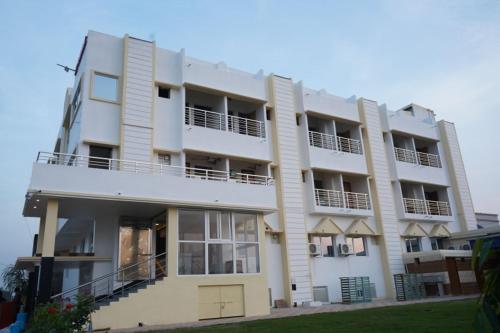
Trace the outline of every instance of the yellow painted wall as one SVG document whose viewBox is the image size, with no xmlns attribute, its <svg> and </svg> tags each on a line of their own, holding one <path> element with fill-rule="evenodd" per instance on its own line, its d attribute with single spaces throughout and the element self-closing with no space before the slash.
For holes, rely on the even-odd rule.
<svg viewBox="0 0 500 333">
<path fill-rule="evenodd" d="M 101 329 L 106 328 L 119 329 L 137 327 L 139 322 L 145 325 L 158 325 L 199 321 L 199 286 L 243 285 L 244 309 L 245 316 L 265 315 L 270 313 L 265 254 L 265 231 L 263 219 L 259 214 L 259 232 L 260 274 L 241 274 L 190 276 L 177 276 L 175 269 L 177 265 L 177 213 L 175 208 L 170 208 L 168 212 L 168 272 L 169 276 L 160 281 L 107 306 L 103 307 L 92 314 L 93 329 Z"/>
</svg>

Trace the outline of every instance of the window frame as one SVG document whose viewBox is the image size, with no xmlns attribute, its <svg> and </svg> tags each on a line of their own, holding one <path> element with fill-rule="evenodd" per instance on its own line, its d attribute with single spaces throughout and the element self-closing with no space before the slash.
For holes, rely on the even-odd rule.
<svg viewBox="0 0 500 333">
<path fill-rule="evenodd" d="M 121 99 L 121 81 L 120 76 L 113 74 L 100 71 L 93 70 L 92 72 L 90 84 L 89 94 L 89 98 L 93 100 L 115 104 L 120 105 Z M 101 76 L 116 79 L 117 83 L 116 92 L 116 100 L 113 100 L 97 96 L 96 97 L 94 93 L 95 85 L 95 80 L 96 76 Z"/>
<path fill-rule="evenodd" d="M 353 235 L 351 236 L 346 236 L 345 240 L 346 244 L 349 244 L 348 239 L 350 239 L 350 245 L 352 245 L 353 249 L 353 255 L 357 257 L 368 257 L 369 255 L 368 246 L 367 237 L 362 235 L 356 236 L 357 235 Z M 355 252 L 354 239 L 357 239 L 355 238 L 360 238 L 362 239 L 364 254 L 359 254 Z"/>
<path fill-rule="evenodd" d="M 407 253 L 414 253 L 421 252 L 422 252 L 421 237 L 406 237 L 405 240 L 405 245 Z M 411 242 L 412 240 L 416 240 L 417 241 L 418 251 L 414 251 Z M 408 247 L 411 250 L 408 252 Z M 411 243 L 408 243 L 409 242 Z M 408 246 L 409 244 L 409 247 Z"/>
<path fill-rule="evenodd" d="M 177 210 L 177 253 L 176 276 L 180 277 L 199 276 L 241 275 L 256 275 L 262 273 L 261 258 L 261 248 L 260 243 L 261 239 L 259 221 L 258 215 L 248 212 L 222 210 L 206 209 L 198 209 L 186 208 Z M 180 247 L 182 243 L 198 243 L 204 244 L 204 267 L 205 265 L 204 273 L 198 274 L 179 274 L 180 252 Z M 201 211 L 204 215 L 204 240 L 199 241 L 189 240 L 183 240 L 179 239 L 180 222 L 179 218 L 181 210 L 188 211 Z M 209 244 L 228 244 L 232 245 L 232 256 L 233 269 L 232 273 L 210 273 L 209 258 Z M 251 273 L 237 273 L 237 246 L 241 244 L 257 245 L 257 272 Z M 238 240 L 236 239 L 235 214 L 250 214 L 255 216 L 256 236 L 256 241 Z M 231 239 L 215 238 L 210 238 L 210 212 L 217 212 L 218 227 L 221 223 L 223 213 L 229 214 L 229 219 L 231 231 Z"/>
</svg>

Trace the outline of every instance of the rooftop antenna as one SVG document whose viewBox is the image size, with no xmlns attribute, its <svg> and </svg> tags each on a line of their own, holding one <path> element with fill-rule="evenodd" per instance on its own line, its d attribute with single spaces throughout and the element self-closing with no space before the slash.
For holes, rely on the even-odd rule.
<svg viewBox="0 0 500 333">
<path fill-rule="evenodd" d="M 65 72 L 67 72 L 72 71 L 76 73 L 76 70 L 64 65 L 58 64 L 56 65 L 59 66 L 63 68 Z"/>
</svg>

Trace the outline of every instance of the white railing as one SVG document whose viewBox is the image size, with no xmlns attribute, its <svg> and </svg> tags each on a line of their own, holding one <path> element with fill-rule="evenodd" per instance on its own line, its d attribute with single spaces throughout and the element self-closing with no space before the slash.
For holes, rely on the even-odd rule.
<svg viewBox="0 0 500 333">
<path fill-rule="evenodd" d="M 194 178 L 215 181 L 223 181 L 248 184 L 263 185 L 267 186 L 274 185 L 274 179 L 267 176 L 246 174 L 242 173 L 232 173 L 224 171 L 197 168 L 174 166 L 163 164 L 145 162 L 103 158 L 80 155 L 57 153 L 43 152 L 39 152 L 36 161 L 38 163 L 43 163 L 76 167 L 84 167 L 120 171 L 133 173 L 170 175 L 189 178 Z"/>
<path fill-rule="evenodd" d="M 341 151 L 356 154 L 362 154 L 361 149 L 361 145 L 360 140 L 352 139 L 339 136 L 336 137 L 338 150 Z"/>
<path fill-rule="evenodd" d="M 433 167 L 440 168 L 442 167 L 440 159 L 438 155 L 434 154 L 427 153 L 417 152 L 418 161 L 420 165 L 428 166 Z"/>
<path fill-rule="evenodd" d="M 310 146 L 326 149 L 335 150 L 356 154 L 362 154 L 361 145 L 360 140 L 352 139 L 313 131 L 309 131 L 309 142 Z"/>
<path fill-rule="evenodd" d="M 316 205 L 321 206 L 355 209 L 360 209 L 367 210 L 371 209 L 369 195 L 364 193 L 344 192 L 342 196 L 342 191 L 335 190 L 315 189 L 315 195 Z"/>
<path fill-rule="evenodd" d="M 262 121 L 250 119 L 234 116 L 228 115 L 228 130 L 235 133 L 253 136 L 263 138 L 265 137 L 265 133 L 264 124 Z"/>
<path fill-rule="evenodd" d="M 225 122 L 225 118 L 223 114 L 216 112 L 199 109 L 190 107 L 185 107 L 185 124 L 188 125 L 197 126 L 215 129 L 220 130 L 226 130 Z"/>
<path fill-rule="evenodd" d="M 315 189 L 315 193 L 316 205 L 320 206 L 335 207 L 342 208 L 343 206 L 343 202 L 342 198 L 341 191 L 333 190 Z"/>
<path fill-rule="evenodd" d="M 325 149 L 336 150 L 335 136 L 329 134 L 312 131 L 309 131 L 309 144 L 312 146 Z"/>
<path fill-rule="evenodd" d="M 428 213 L 428 214 L 432 215 L 447 216 L 451 216 L 451 211 L 448 202 L 438 201 L 426 200 L 426 205 Z"/>
<path fill-rule="evenodd" d="M 394 150 L 396 160 L 398 161 L 420 165 L 441 168 L 442 166 L 439 156 L 435 154 L 426 153 L 413 151 L 413 150 L 395 147 Z"/>
<path fill-rule="evenodd" d="M 451 211 L 448 202 L 408 198 L 403 198 L 405 213 L 425 215 L 451 216 Z"/>
<path fill-rule="evenodd" d="M 368 194 L 364 193 L 344 192 L 344 196 L 345 204 L 346 208 L 357 209 L 361 209 L 368 210 L 371 208 Z"/>
<path fill-rule="evenodd" d="M 220 113 L 191 107 L 185 107 L 185 125 L 197 126 L 225 131 L 226 129 L 226 116 Z M 265 138 L 265 127 L 263 121 L 228 115 L 227 118 L 227 126 L 229 131 L 240 134 L 258 137 Z"/>
<path fill-rule="evenodd" d="M 415 164 L 417 164 L 417 159 L 416 154 L 413 150 L 395 147 L 394 149 L 395 157 L 397 161 L 405 162 Z"/>
</svg>

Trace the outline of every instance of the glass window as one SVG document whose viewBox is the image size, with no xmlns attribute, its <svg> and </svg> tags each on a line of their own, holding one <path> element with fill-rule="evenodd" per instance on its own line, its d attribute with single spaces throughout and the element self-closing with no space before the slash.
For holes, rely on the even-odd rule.
<svg viewBox="0 0 500 333">
<path fill-rule="evenodd" d="M 346 237 L 346 243 L 352 245 L 354 254 L 357 256 L 367 256 L 366 245 L 366 241 L 364 237 Z"/>
<path fill-rule="evenodd" d="M 158 163 L 162 165 L 171 165 L 171 160 L 170 155 L 166 154 L 158 154 Z"/>
<path fill-rule="evenodd" d="M 184 275 L 205 274 L 205 243 L 200 243 L 180 242 L 179 245 L 179 263 L 178 265 L 179 275 Z"/>
<path fill-rule="evenodd" d="M 252 214 L 234 213 L 235 227 L 236 237 L 236 241 L 251 242 L 258 242 L 257 230 L 257 226 L 256 215 Z"/>
<path fill-rule="evenodd" d="M 443 238 L 431 238 L 431 242 L 432 250 L 437 250 L 444 249 Z"/>
<path fill-rule="evenodd" d="M 212 210 L 208 211 L 180 209 L 178 223 L 179 232 L 178 236 L 179 246 L 179 265 L 178 270 L 180 275 L 201 274 L 260 273 L 259 253 L 257 217 L 251 214 L 225 212 Z M 232 234 L 235 229 L 236 237 Z"/>
<path fill-rule="evenodd" d="M 208 256 L 209 274 L 230 274 L 234 272 L 233 267 L 233 244 L 208 244 Z"/>
<path fill-rule="evenodd" d="M 196 241 L 205 241 L 205 215 L 204 211 L 198 210 L 179 210 L 179 240 Z"/>
<path fill-rule="evenodd" d="M 311 239 L 312 243 L 320 245 L 321 253 L 322 256 L 327 257 L 333 257 L 335 256 L 334 249 L 335 245 L 334 238 L 333 236 L 313 236 Z"/>
<path fill-rule="evenodd" d="M 237 273 L 256 273 L 260 272 L 259 258 L 258 253 L 258 244 L 236 244 L 236 263 Z"/>
<path fill-rule="evenodd" d="M 415 252 L 419 252 L 421 251 L 420 244 L 420 239 L 419 237 L 415 237 L 413 238 L 409 238 L 405 239 L 406 247 L 408 253 Z"/>
<path fill-rule="evenodd" d="M 114 102 L 118 102 L 118 77 L 99 73 L 94 73 L 94 79 L 92 93 L 93 97 L 105 100 Z"/>
</svg>

